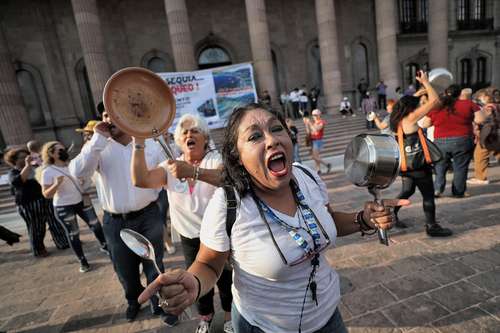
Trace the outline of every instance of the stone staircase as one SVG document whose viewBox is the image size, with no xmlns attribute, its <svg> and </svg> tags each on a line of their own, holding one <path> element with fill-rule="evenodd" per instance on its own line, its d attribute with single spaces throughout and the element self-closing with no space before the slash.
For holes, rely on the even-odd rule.
<svg viewBox="0 0 500 333">
<path fill-rule="evenodd" d="M 339 115 L 324 115 L 323 117 L 327 122 L 325 129 L 325 140 L 322 156 L 325 157 L 343 155 L 345 148 L 352 138 L 358 134 L 366 132 L 377 133 L 377 130 L 373 130 L 367 131 L 365 127 L 365 118 L 362 114 L 358 113 L 356 118 L 348 116 L 344 119 Z M 0 214 L 5 214 L 15 212 L 16 208 L 14 201 L 14 197 L 11 195 L 9 185 L 0 185 Z M 304 145 L 305 130 L 303 122 L 299 119 L 294 122 L 299 131 L 300 155 L 304 161 L 311 159 L 309 148 Z M 217 147 L 220 147 L 223 137 L 223 129 L 218 129 L 211 132 L 212 137 Z M 9 169 L 3 162 L 0 166 L 0 175 L 6 174 Z M 93 191 L 92 197 L 96 196 L 95 191 Z"/>
</svg>

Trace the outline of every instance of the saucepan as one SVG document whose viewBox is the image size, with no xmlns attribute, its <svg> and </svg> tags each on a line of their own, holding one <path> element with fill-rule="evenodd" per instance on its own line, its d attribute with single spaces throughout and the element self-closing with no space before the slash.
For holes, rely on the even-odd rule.
<svg viewBox="0 0 500 333">
<path fill-rule="evenodd" d="M 383 134 L 360 134 L 352 139 L 346 149 L 344 156 L 344 170 L 349 180 L 355 185 L 361 187 L 367 187 L 369 191 L 374 197 L 376 203 L 381 205 L 380 194 L 380 190 L 389 187 L 398 176 L 400 165 L 400 156 L 398 144 L 392 136 Z M 388 245 L 388 239 L 386 231 L 382 229 L 378 229 L 378 234 L 380 242 L 385 245 Z"/>
<path fill-rule="evenodd" d="M 163 135 L 171 125 L 175 117 L 176 109 L 176 101 L 170 89 L 165 81 L 160 77 L 154 73 L 144 68 L 136 67 L 128 67 L 118 71 L 112 75 L 106 83 L 103 93 L 103 103 L 114 125 L 121 129 L 124 133 L 140 138 L 153 138 L 161 145 L 166 156 L 170 159 L 175 159 L 175 155 L 168 143 L 164 140 Z"/>
</svg>

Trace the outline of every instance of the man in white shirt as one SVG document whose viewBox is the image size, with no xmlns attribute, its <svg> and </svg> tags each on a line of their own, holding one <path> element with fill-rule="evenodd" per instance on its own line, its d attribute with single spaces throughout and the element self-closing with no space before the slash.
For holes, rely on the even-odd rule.
<svg viewBox="0 0 500 333">
<path fill-rule="evenodd" d="M 127 227 L 145 236 L 153 245 L 155 252 L 157 265 L 163 272 L 163 234 L 164 228 L 156 201 L 159 193 L 159 189 L 144 189 L 133 186 L 130 173 L 130 169 L 133 146 L 132 138 L 113 125 L 105 110 L 102 121 L 94 127 L 94 134 L 91 140 L 83 146 L 82 151 L 73 161 L 71 173 L 77 177 L 90 177 L 94 175 L 98 196 L 104 211 L 103 222 L 104 232 L 115 271 L 123 287 L 128 304 L 126 315 L 127 321 L 133 321 L 141 308 L 137 299 L 144 288 L 140 281 L 139 264 L 142 263 L 148 284 L 158 275 L 153 263 L 148 260 L 142 260 L 129 249 L 120 238 L 120 230 Z M 151 140 L 147 140 L 145 153 L 148 166 L 152 168 L 165 159 L 159 146 Z M 150 299 L 152 314 L 161 315 L 164 322 L 169 326 L 173 326 L 178 320 L 176 316 L 165 314 L 158 304 L 158 300 L 155 296 Z"/>
</svg>

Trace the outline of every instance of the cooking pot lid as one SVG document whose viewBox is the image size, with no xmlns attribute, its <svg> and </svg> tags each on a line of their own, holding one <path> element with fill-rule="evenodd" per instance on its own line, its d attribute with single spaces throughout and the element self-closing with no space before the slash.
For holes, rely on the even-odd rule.
<svg viewBox="0 0 500 333">
<path fill-rule="evenodd" d="M 103 101 L 105 108 L 114 124 L 123 131 L 132 136 L 143 138 L 157 136 L 167 131 L 175 117 L 175 99 L 168 86 L 164 80 L 154 73 L 146 69 L 137 67 L 128 67 L 114 73 L 106 83 L 103 94 Z"/>
</svg>

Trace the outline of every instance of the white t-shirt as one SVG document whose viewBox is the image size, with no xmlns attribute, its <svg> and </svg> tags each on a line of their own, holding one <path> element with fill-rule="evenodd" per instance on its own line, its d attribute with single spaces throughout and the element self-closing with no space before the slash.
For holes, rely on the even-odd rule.
<svg viewBox="0 0 500 333">
<path fill-rule="evenodd" d="M 234 303 L 238 310 L 249 323 L 267 332 L 286 333 L 297 331 L 304 294 L 312 268 L 310 260 L 292 267 L 285 265 L 273 243 L 266 225 L 261 218 L 256 204 L 249 194 L 240 201 L 230 241 L 226 231 L 226 202 L 224 190 L 219 187 L 214 194 L 206 210 L 201 227 L 200 239 L 203 244 L 216 251 L 225 252 L 231 248 L 234 269 L 232 290 Z M 307 295 L 302 320 L 302 329 L 304 333 L 317 331 L 327 323 L 340 301 L 340 291 L 338 274 L 329 265 L 322 251 L 316 275 L 318 306 L 312 301 L 310 290 Z M 330 238 L 331 243 L 334 244 L 337 232 L 334 222 L 325 206 L 328 202 L 328 196 L 324 182 L 310 169 L 318 184 L 300 169 L 294 168 L 293 173 L 306 200 Z M 273 222 L 269 221 L 272 232 L 278 245 L 288 262 L 292 262 L 301 257 L 303 252 L 285 230 Z M 295 217 L 291 217 L 274 210 L 275 214 L 289 225 L 298 226 L 300 213 L 296 213 Z M 309 244 L 313 244 L 311 237 L 301 230 L 301 234 Z M 322 244 L 327 241 L 320 230 Z M 302 218 L 300 223 L 304 226 Z"/>
<path fill-rule="evenodd" d="M 42 175 L 42 186 L 50 186 L 56 182 L 57 177 L 64 176 L 64 180 L 58 188 L 53 198 L 53 206 L 64 206 L 76 204 L 82 201 L 82 196 L 80 190 L 75 186 L 79 186 L 78 181 L 73 176 L 73 180 L 77 183 L 75 185 L 69 177 L 71 175 L 67 167 L 62 167 L 50 165 L 43 170 Z"/>
<path fill-rule="evenodd" d="M 187 181 L 183 182 L 171 175 L 166 167 L 166 161 L 159 165 L 166 169 L 168 177 L 166 187 L 168 195 L 170 218 L 173 226 L 178 233 L 187 238 L 198 238 L 200 234 L 200 228 L 205 210 L 216 188 L 216 187 L 200 180 L 196 182 L 191 193 Z M 222 160 L 220 154 L 216 151 L 209 151 L 200 163 L 199 167 L 205 169 L 218 169 L 222 164 Z M 177 159 L 182 161 L 182 156 Z"/>
</svg>

